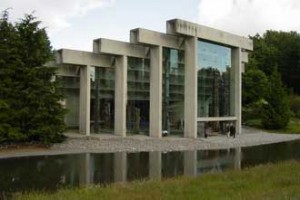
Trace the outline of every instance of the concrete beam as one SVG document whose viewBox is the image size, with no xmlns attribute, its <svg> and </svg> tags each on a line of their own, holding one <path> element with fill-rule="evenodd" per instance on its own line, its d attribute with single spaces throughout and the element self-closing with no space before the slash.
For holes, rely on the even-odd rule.
<svg viewBox="0 0 300 200">
<path fill-rule="evenodd" d="M 149 47 L 144 47 L 140 45 L 133 44 L 125 42 L 118 41 L 107 39 L 101 38 L 99 39 L 95 39 L 93 42 L 93 52 L 96 53 L 103 53 L 117 55 L 124 55 L 134 57 L 144 58 L 148 58 L 149 56 Z"/>
<path fill-rule="evenodd" d="M 172 48 L 177 49 L 184 49 L 183 38 L 177 36 L 164 34 L 159 32 L 147 30 L 148 29 L 137 28 L 139 29 L 134 29 L 130 31 L 130 42 L 133 43 L 137 43 L 155 46 L 160 46 Z"/>
<path fill-rule="evenodd" d="M 61 49 L 55 52 L 55 59 L 57 64 L 61 64 L 80 65 L 86 65 L 100 67 L 112 67 L 112 63 L 113 58 L 111 56 L 107 55 L 103 55 L 90 52 L 81 51 L 65 49 Z"/>
<path fill-rule="evenodd" d="M 180 35 L 193 36 L 206 40 L 211 41 L 222 44 L 223 45 L 235 47 L 240 47 L 249 51 L 253 50 L 253 43 L 250 39 L 226 32 L 205 26 L 194 23 L 179 19 L 175 19 L 167 21 L 167 33 L 170 34 Z"/>
<path fill-rule="evenodd" d="M 198 123 L 199 122 L 214 121 L 234 121 L 238 119 L 235 117 L 200 117 L 202 118 L 197 118 Z"/>
</svg>

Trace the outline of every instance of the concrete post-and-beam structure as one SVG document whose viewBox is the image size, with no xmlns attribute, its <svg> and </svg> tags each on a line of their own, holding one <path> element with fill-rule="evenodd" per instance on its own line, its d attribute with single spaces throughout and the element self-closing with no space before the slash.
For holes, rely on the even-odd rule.
<svg viewBox="0 0 300 200">
<path fill-rule="evenodd" d="M 150 127 L 149 134 L 151 137 L 155 137 L 159 138 L 162 137 L 162 94 L 163 92 L 162 87 L 163 83 L 162 77 L 163 71 L 162 48 L 165 47 L 175 49 L 182 49 L 181 45 L 183 41 L 183 39 L 179 37 L 171 35 L 167 35 L 162 33 L 139 28 L 138 29 L 134 29 L 130 31 L 130 40 L 132 43 L 151 46 L 150 53 L 150 71 L 151 69 L 150 76 Z"/>
<path fill-rule="evenodd" d="M 234 91 L 235 91 L 233 100 L 234 104 L 234 117 L 218 117 L 198 118 L 197 121 L 225 121 L 235 121 L 236 131 L 238 134 L 241 133 L 241 95 L 242 91 L 241 82 L 242 84 L 241 74 L 244 70 L 244 63 L 248 63 L 248 51 L 253 51 L 253 43 L 250 39 L 229 33 L 193 23 L 184 20 L 178 19 L 175 19 L 167 21 L 167 33 L 175 35 L 183 36 L 187 37 L 188 36 L 214 43 L 226 46 L 232 48 L 232 56 L 231 60 L 234 68 L 235 82 Z M 188 138 L 194 131 L 189 127 L 195 127 L 189 120 L 189 125 L 186 124 L 188 118 L 185 118 L 185 132 Z M 195 54 L 197 55 L 197 48 L 193 47 L 185 47 L 186 55 Z M 185 101 L 185 106 L 192 105 L 197 111 L 197 107 L 192 102 L 191 93 Z M 194 61 L 194 57 L 190 62 L 187 58 L 186 65 L 186 73 L 189 73 L 190 68 L 187 63 Z M 190 114 L 191 119 L 196 114 L 186 111 L 186 116 Z M 187 89 L 187 84 L 192 84 L 191 81 L 186 81 L 185 86 Z M 193 89 L 197 88 L 197 81 L 196 84 L 193 84 Z M 187 51 L 192 51 L 193 48 L 195 52 L 187 53 Z M 196 62 L 195 68 L 197 68 L 197 60 Z M 194 91 L 196 95 L 198 91 Z M 185 109 L 189 109 L 186 106 Z"/>
<path fill-rule="evenodd" d="M 226 32 L 205 26 L 194 23 L 179 19 L 175 19 L 167 21 L 167 34 L 181 35 L 188 36 L 193 36 L 197 37 L 197 38 L 227 46 L 234 47 L 239 47 L 246 50 L 251 51 L 253 50 L 253 43 L 250 39 Z"/>
<path fill-rule="evenodd" d="M 237 133 L 241 133 L 241 74 L 244 70 L 244 66 L 248 61 L 248 51 L 253 50 L 253 44 L 250 39 L 190 22 L 179 19 L 173 19 L 166 22 L 166 33 L 162 33 L 140 28 L 134 29 L 130 31 L 130 43 L 101 38 L 93 41 L 93 52 L 89 52 L 70 50 L 64 49 L 57 51 L 56 61 L 56 65 L 60 67 L 73 68 L 77 70 L 60 70 L 62 75 L 70 73 L 80 70 L 80 107 L 79 132 L 90 135 L 90 93 L 91 89 L 90 82 L 90 71 L 91 67 L 111 67 L 115 68 L 115 97 L 114 134 L 121 136 L 126 136 L 126 119 L 128 58 L 129 57 L 141 58 L 150 60 L 150 85 L 149 136 L 158 138 L 162 137 L 163 105 L 163 49 L 167 48 L 184 51 L 184 119 L 184 137 L 191 138 L 197 138 L 197 122 L 203 122 L 226 121 L 235 121 Z M 235 90 L 230 99 L 233 105 L 232 115 L 223 117 L 216 116 L 212 117 L 198 117 L 198 71 L 200 67 L 198 59 L 199 54 L 198 49 L 199 40 L 231 48 L 231 61 L 233 68 L 232 72 L 234 76 L 235 83 L 230 90 Z"/>
<path fill-rule="evenodd" d="M 127 83 L 128 57 L 147 58 L 149 53 L 149 48 L 137 45 L 124 42 L 111 40 L 102 38 L 93 41 L 93 53 L 115 55 L 115 113 L 114 128 L 115 126 L 114 134 L 119 136 L 126 137 L 126 115 L 127 93 Z"/>
<path fill-rule="evenodd" d="M 88 136 L 90 135 L 90 92 L 91 88 L 90 83 L 90 70 L 91 66 L 100 67 L 111 67 L 111 60 L 110 56 L 97 54 L 89 52 L 79 51 L 66 49 L 62 49 L 57 51 L 55 56 L 56 58 L 56 64 L 62 68 L 66 67 L 79 69 L 80 73 L 80 95 L 79 100 L 80 98 L 79 113 L 79 132 Z"/>
</svg>

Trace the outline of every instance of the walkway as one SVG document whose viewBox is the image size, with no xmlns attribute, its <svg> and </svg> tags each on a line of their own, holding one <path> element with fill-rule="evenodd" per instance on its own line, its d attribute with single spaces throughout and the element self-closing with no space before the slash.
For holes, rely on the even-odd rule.
<svg viewBox="0 0 300 200">
<path fill-rule="evenodd" d="M 137 135 L 124 138 L 112 135 L 93 134 L 89 138 L 83 135 L 67 133 L 68 139 L 64 142 L 60 144 L 54 144 L 50 149 L 37 149 L 33 151 L 32 150 L 12 151 L 0 152 L 0 158 L 13 156 L 36 155 L 47 155 L 67 153 L 74 153 L 89 152 L 93 153 L 110 152 L 118 152 L 125 151 L 129 152 L 150 151 L 161 151 L 165 152 L 170 151 L 198 150 L 213 149 L 225 149 L 230 148 L 250 146 L 296 140 L 300 140 L 300 134 L 278 134 L 266 133 L 256 129 L 243 127 L 243 134 L 239 135 L 234 138 L 221 135 L 204 138 L 191 139 L 178 137 L 164 137 L 160 139 Z"/>
</svg>

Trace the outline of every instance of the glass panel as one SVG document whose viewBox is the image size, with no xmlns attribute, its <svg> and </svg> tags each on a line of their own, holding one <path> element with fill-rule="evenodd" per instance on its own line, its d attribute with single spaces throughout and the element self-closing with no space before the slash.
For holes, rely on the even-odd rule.
<svg viewBox="0 0 300 200">
<path fill-rule="evenodd" d="M 162 104 L 163 116 L 162 126 L 164 131 L 168 131 L 168 133 L 173 134 L 183 134 L 184 106 L 184 78 L 185 74 L 184 67 L 184 53 L 183 51 L 167 48 L 163 48 L 163 100 Z"/>
<path fill-rule="evenodd" d="M 233 126 L 234 126 L 235 122 L 233 121 L 207 121 L 205 122 L 198 122 L 197 125 L 197 133 L 199 137 L 204 137 L 216 135 L 220 134 L 225 135 L 230 135 L 230 127 Z"/>
<path fill-rule="evenodd" d="M 57 78 L 61 80 L 63 93 L 65 96 L 65 107 L 67 110 L 67 112 L 64 118 L 66 124 L 68 128 L 74 129 L 78 129 L 79 127 L 79 104 L 80 78 L 77 76 L 58 76 Z"/>
<path fill-rule="evenodd" d="M 145 59 L 132 57 L 128 57 L 128 76 L 127 81 L 128 95 L 127 108 L 126 112 L 127 116 L 126 115 L 127 123 L 126 121 L 127 129 L 127 133 L 142 134 L 149 135 L 149 118 L 150 96 L 150 64 L 149 59 Z"/>
<path fill-rule="evenodd" d="M 231 64 L 231 50 L 230 48 L 214 44 L 202 41 L 198 41 L 198 117 L 215 117 L 234 116 L 234 87 L 235 83 L 234 76 L 234 68 Z"/>
<path fill-rule="evenodd" d="M 95 67 L 97 68 L 92 67 L 91 70 L 91 110 L 90 114 L 91 118 L 90 119 L 91 132 L 98 133 L 110 133 L 114 132 L 114 102 L 115 80 L 115 75 L 114 68 L 103 68 Z"/>
</svg>

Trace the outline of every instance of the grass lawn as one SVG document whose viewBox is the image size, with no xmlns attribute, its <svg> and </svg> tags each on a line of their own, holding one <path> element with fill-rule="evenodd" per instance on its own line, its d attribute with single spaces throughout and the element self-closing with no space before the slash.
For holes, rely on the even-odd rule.
<svg viewBox="0 0 300 200">
<path fill-rule="evenodd" d="M 262 127 L 260 119 L 258 119 L 248 120 L 246 125 L 249 126 L 265 130 L 265 131 L 273 133 L 281 133 L 296 134 L 300 134 L 300 119 L 294 118 L 292 118 L 289 123 L 288 125 L 285 129 L 271 130 L 267 130 Z"/>
<path fill-rule="evenodd" d="M 129 200 L 138 199 L 149 200 L 164 199 L 168 199 L 172 200 L 177 199 L 203 199 L 207 200 L 214 199 L 230 200 L 239 199 L 251 199 L 255 200 L 266 199 L 274 200 L 279 199 L 300 199 L 300 161 L 288 161 L 280 163 L 263 165 L 239 171 L 229 171 L 222 173 L 212 174 L 208 174 L 198 177 L 181 177 L 159 181 L 142 181 L 125 184 L 116 184 L 106 187 L 95 186 L 76 189 L 63 189 L 53 193 L 32 193 L 21 196 L 16 196 L 15 199 L 22 200 L 58 200 L 62 199 L 71 200 L 82 199 L 87 200 L 110 199 L 114 200 L 119 199 Z"/>
</svg>

